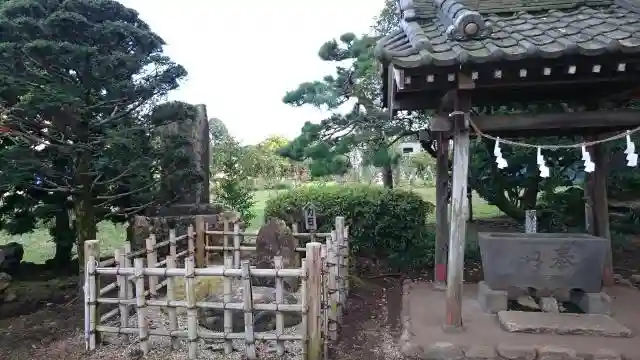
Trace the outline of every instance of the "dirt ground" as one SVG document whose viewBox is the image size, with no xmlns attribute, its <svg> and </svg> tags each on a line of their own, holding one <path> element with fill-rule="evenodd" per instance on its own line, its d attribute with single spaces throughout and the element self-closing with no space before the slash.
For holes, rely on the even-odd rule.
<svg viewBox="0 0 640 360">
<path fill-rule="evenodd" d="M 379 264 L 360 259 L 357 263 L 359 276 L 351 282 L 352 289 L 343 321 L 344 326 L 340 332 L 340 340 L 330 351 L 330 359 L 358 360 L 362 359 L 385 360 L 402 359 L 397 344 L 397 339 L 401 330 L 400 317 L 402 297 L 402 282 L 408 274 L 398 274 Z M 0 342 L 0 360 L 22 360 L 26 359 L 69 360 L 90 359 L 84 350 L 84 341 L 81 336 L 84 310 L 82 302 L 77 300 L 77 287 L 57 284 L 54 288 L 55 297 L 50 294 L 51 301 L 32 301 L 23 309 L 30 314 L 11 317 L 6 313 L 0 315 Z M 631 241 L 613 254 L 616 271 L 623 274 L 640 273 L 640 238 Z M 465 282 L 477 282 L 481 277 L 481 266 L 477 264 L 468 264 L 465 278 Z M 103 360 L 123 359 L 121 353 L 99 357 Z M 409 275 L 413 278 L 431 279 L 430 272 Z M 75 279 L 69 279 L 68 284 L 75 283 Z M 35 306 L 41 307 L 38 311 L 33 311 Z"/>
</svg>

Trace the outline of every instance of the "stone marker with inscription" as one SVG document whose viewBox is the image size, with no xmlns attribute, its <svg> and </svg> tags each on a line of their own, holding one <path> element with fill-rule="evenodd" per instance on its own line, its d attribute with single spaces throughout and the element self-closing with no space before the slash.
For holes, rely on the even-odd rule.
<svg viewBox="0 0 640 360">
<path fill-rule="evenodd" d="M 274 256 L 282 256 L 283 262 L 283 268 L 299 268 L 301 260 L 299 255 L 296 251 L 299 242 L 293 235 L 292 231 L 283 220 L 276 218 L 270 218 L 259 230 L 256 241 L 256 268 L 267 269 L 274 269 Z M 293 292 L 297 291 L 299 286 L 300 278 L 285 278 L 284 281 L 286 290 Z M 252 281 L 255 286 L 274 286 L 274 278 L 258 278 L 254 277 Z"/>
</svg>

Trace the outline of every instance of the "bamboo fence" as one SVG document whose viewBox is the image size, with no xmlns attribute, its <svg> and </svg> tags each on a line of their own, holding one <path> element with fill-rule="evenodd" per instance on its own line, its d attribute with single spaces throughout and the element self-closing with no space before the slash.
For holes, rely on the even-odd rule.
<svg viewBox="0 0 640 360">
<path fill-rule="evenodd" d="M 243 239 L 255 235 L 241 232 L 238 225 L 233 226 L 234 231 L 208 231 L 206 225 L 199 225 L 196 217 L 195 230 L 190 226 L 187 235 L 178 238 L 172 230 L 168 241 L 157 243 L 152 235 L 147 241 L 145 249 L 133 252 L 127 247 L 115 251 L 113 259 L 97 262 L 100 257 L 99 243 L 95 240 L 85 241 L 85 257 L 87 261 L 85 287 L 85 331 L 88 351 L 96 349 L 98 333 L 137 335 L 141 350 L 146 356 L 150 351 L 150 336 L 170 337 L 173 349 L 178 348 L 180 339 L 187 339 L 188 359 L 198 359 L 198 340 L 203 339 L 225 339 L 225 354 L 233 352 L 232 339 L 243 339 L 247 345 L 245 349 L 248 359 L 256 359 L 255 341 L 275 341 L 277 354 L 284 355 L 284 341 L 301 341 L 304 360 L 320 360 L 327 352 L 328 343 L 338 340 L 338 333 L 348 294 L 348 230 L 344 225 L 344 218 L 337 217 L 335 229 L 331 233 L 317 234 L 293 233 L 297 237 L 305 237 L 313 240 L 324 238 L 326 243 L 312 241 L 297 250 L 306 254 L 299 268 L 282 268 L 282 257 L 274 257 L 275 269 L 257 269 L 250 266 L 249 261 L 240 261 L 240 251 L 255 251 L 255 246 L 243 246 Z M 231 288 L 233 279 L 241 279 L 244 294 L 252 294 L 251 277 L 275 278 L 275 303 L 253 304 L 253 296 L 245 296 L 242 303 L 232 303 Z M 195 277 L 223 277 L 224 296 L 221 303 L 196 301 Z M 223 332 L 213 332 L 198 326 L 197 313 L 202 308 L 223 310 Z M 273 311 L 276 315 L 275 334 L 254 332 L 253 311 Z M 169 320 L 169 330 L 150 328 L 147 315 L 148 306 L 166 308 Z M 285 304 L 283 278 L 300 278 L 300 302 L 296 304 Z M 300 334 L 284 335 L 284 316 L 286 312 L 300 313 L 302 321 Z M 206 259 L 206 251 L 222 251 L 224 255 L 224 267 L 196 267 L 197 258 Z M 233 333 L 232 310 L 244 311 L 245 332 Z M 175 300 L 175 277 L 185 278 L 185 300 Z M 178 329 L 177 308 L 186 308 L 187 329 Z M 224 246 L 208 246 L 206 238 L 211 235 L 223 235 Z M 118 280 L 102 288 L 99 286 L 99 276 L 115 276 Z M 157 248 L 169 246 L 169 256 L 160 262 L 157 256 Z M 98 307 L 105 304 L 117 305 L 117 308 L 100 317 Z M 129 317 L 133 306 L 137 312 L 137 327 L 132 327 Z M 188 243 L 187 251 L 177 252 L 176 243 L 186 239 Z M 120 314 L 119 326 L 102 325 Z M 166 287 L 166 298 L 158 299 L 158 290 Z M 178 260 L 184 258 L 184 268 L 177 268 Z M 105 296 L 118 289 L 116 299 Z M 233 246 L 228 246 L 228 239 L 233 239 Z"/>
<path fill-rule="evenodd" d="M 114 250 L 113 257 L 97 262 L 101 257 L 99 244 L 96 240 L 85 241 L 85 260 L 92 256 L 94 260 L 93 267 L 114 269 L 132 267 L 133 262 L 138 258 L 146 260 L 147 267 L 164 268 L 171 260 L 175 264 L 188 257 L 192 257 L 195 251 L 193 226 L 190 226 L 186 235 L 176 236 L 175 230 L 171 229 L 167 240 L 160 242 L 156 242 L 156 238 L 153 234 L 146 239 L 144 248 L 132 252 L 130 243 L 125 243 L 122 248 Z M 111 274 L 116 276 L 116 280 L 108 283 L 101 288 L 99 278 L 96 278 L 96 297 L 103 297 L 117 290 L 120 298 L 131 297 L 134 292 L 133 287 L 136 280 L 132 277 L 119 276 L 119 274 Z M 127 322 L 131 307 L 119 303 L 117 308 L 100 315 L 100 323 L 106 322 L 120 315 L 120 319 L 123 324 Z M 151 276 L 148 280 L 149 287 L 144 293 L 145 297 L 150 296 L 154 298 L 158 297 L 158 292 L 167 286 L 167 280 L 159 281 L 159 276 Z M 158 259 L 158 249 L 168 248 L 168 255 L 162 260 Z M 186 250 L 178 251 L 182 246 L 186 242 Z"/>
</svg>

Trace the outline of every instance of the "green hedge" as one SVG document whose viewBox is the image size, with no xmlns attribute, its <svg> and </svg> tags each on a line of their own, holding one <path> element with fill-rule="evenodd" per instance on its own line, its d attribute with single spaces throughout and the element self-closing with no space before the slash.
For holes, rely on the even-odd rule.
<svg viewBox="0 0 640 360">
<path fill-rule="evenodd" d="M 417 268 L 432 264 L 433 257 L 434 235 L 427 226 L 427 217 L 432 213 L 434 206 L 415 193 L 404 190 L 388 190 L 378 186 L 352 185 L 326 185 L 301 187 L 281 193 L 267 202 L 265 209 L 265 218 L 278 217 L 289 223 L 303 223 L 302 209 L 306 203 L 313 203 L 316 207 L 319 232 L 330 232 L 333 228 L 335 216 L 344 216 L 350 231 L 350 247 L 353 255 L 375 257 L 387 260 L 395 268 Z"/>
</svg>

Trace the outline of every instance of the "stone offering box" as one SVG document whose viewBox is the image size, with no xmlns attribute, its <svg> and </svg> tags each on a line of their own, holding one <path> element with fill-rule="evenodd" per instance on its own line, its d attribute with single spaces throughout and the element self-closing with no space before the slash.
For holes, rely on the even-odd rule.
<svg viewBox="0 0 640 360">
<path fill-rule="evenodd" d="M 602 274 L 608 243 L 606 239 L 585 234 L 559 233 L 479 233 L 478 238 L 484 272 L 484 280 L 489 289 L 496 290 L 509 290 L 515 288 L 525 289 L 532 288 L 537 290 L 564 291 L 580 290 L 586 293 L 599 293 L 602 288 Z"/>
</svg>

